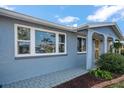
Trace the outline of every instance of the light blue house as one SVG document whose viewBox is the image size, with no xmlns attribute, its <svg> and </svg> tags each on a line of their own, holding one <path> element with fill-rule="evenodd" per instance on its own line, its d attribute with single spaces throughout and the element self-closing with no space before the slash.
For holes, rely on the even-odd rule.
<svg viewBox="0 0 124 93">
<path fill-rule="evenodd" d="M 26 15 L 11 11 L 0 8 L 0 85 L 10 83 L 16 81 L 25 79 L 54 72 L 74 67 L 81 67 L 86 70 L 89 69 L 93 68 L 95 65 L 95 60 L 97 60 L 99 56 L 100 55 L 109 51 L 110 47 L 112 43 L 116 39 L 121 39 L 123 38 L 119 28 L 116 23 L 98 23 L 88 24 L 82 25 L 76 28 L 74 27 L 70 27 L 64 26 L 49 22 L 36 18 Z"/>
</svg>

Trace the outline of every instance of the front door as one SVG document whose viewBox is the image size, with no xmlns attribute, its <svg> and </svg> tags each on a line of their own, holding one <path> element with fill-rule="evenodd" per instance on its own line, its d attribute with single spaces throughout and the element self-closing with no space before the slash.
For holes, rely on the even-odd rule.
<svg viewBox="0 0 124 93">
<path fill-rule="evenodd" d="M 95 60 L 97 61 L 99 57 L 100 53 L 100 40 L 99 39 L 95 39 Z"/>
</svg>

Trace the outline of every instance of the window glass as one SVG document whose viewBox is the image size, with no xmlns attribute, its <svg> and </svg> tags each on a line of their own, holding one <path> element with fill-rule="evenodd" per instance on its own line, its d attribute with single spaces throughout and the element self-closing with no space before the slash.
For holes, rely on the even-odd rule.
<svg viewBox="0 0 124 93">
<path fill-rule="evenodd" d="M 85 52 L 86 50 L 86 38 L 84 38 L 78 37 L 77 40 L 77 52 Z"/>
<path fill-rule="evenodd" d="M 77 48 L 78 52 L 82 52 L 82 42 L 81 44 L 82 40 L 81 38 L 77 38 Z"/>
<path fill-rule="evenodd" d="M 30 28 L 27 28 L 19 26 L 17 28 L 17 37 L 18 35 L 17 42 L 17 48 L 18 50 L 17 49 L 18 52 L 16 53 L 21 54 L 30 54 Z"/>
<path fill-rule="evenodd" d="M 86 51 L 86 38 L 83 38 L 83 43 L 82 41 L 83 45 L 83 51 Z"/>
<path fill-rule="evenodd" d="M 59 34 L 59 42 L 61 43 L 65 43 L 65 35 Z"/>
<path fill-rule="evenodd" d="M 59 44 L 59 52 L 65 52 L 65 48 L 64 44 Z"/>
<path fill-rule="evenodd" d="M 20 27 L 18 27 L 18 40 L 30 40 L 30 28 Z"/>
<path fill-rule="evenodd" d="M 56 34 L 54 33 L 40 31 L 36 30 L 35 35 L 35 52 L 38 53 L 55 53 L 56 51 L 55 52 L 56 48 Z"/>
<path fill-rule="evenodd" d="M 63 34 L 59 34 L 59 53 L 64 53 L 65 51 L 65 35 Z"/>
<path fill-rule="evenodd" d="M 18 42 L 18 54 L 29 54 L 30 52 L 30 43 L 28 42 Z"/>
</svg>

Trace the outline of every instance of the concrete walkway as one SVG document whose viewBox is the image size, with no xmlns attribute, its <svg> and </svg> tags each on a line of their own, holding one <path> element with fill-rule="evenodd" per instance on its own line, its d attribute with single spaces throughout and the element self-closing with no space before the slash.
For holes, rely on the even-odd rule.
<svg viewBox="0 0 124 93">
<path fill-rule="evenodd" d="M 28 79 L 23 80 L 9 84 L 1 86 L 3 87 L 6 88 L 48 88 L 53 87 L 60 84 L 70 80 L 77 77 L 82 75 L 88 72 L 80 67 L 76 67 L 78 68 L 72 68 L 60 71 L 55 72 L 45 75 L 35 77 Z"/>
</svg>

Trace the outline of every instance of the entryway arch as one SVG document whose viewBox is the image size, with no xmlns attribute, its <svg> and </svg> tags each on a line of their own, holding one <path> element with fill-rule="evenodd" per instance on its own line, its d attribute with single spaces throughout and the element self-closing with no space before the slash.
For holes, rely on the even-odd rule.
<svg viewBox="0 0 124 93">
<path fill-rule="evenodd" d="M 94 49 L 93 45 L 94 47 L 94 42 L 96 41 L 94 41 L 97 37 L 97 39 L 101 44 L 98 46 L 96 47 L 99 47 L 99 51 L 100 51 L 97 55 L 96 53 L 96 57 L 98 54 L 98 56 L 104 53 L 107 53 L 107 35 L 103 33 L 96 31 L 92 30 L 88 30 L 87 37 L 87 59 L 86 68 L 89 69 L 93 68 L 95 65 L 96 60 L 95 57 L 95 53 L 94 55 L 95 51 Z"/>
</svg>

